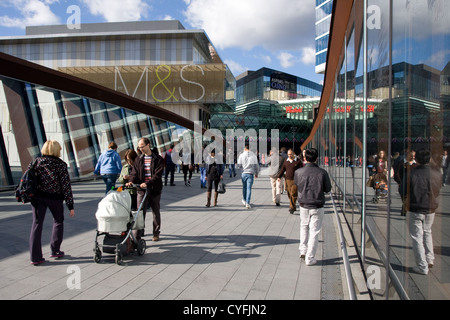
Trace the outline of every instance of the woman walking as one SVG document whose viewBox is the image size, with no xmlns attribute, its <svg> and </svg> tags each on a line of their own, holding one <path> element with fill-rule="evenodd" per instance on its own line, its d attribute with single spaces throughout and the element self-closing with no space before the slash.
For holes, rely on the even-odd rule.
<svg viewBox="0 0 450 320">
<path fill-rule="evenodd" d="M 210 154 L 207 158 L 205 162 L 206 169 L 207 189 L 207 202 L 206 207 L 210 207 L 211 203 L 212 186 L 214 182 L 215 191 L 214 198 L 214 206 L 217 206 L 218 192 L 218 186 L 221 179 L 223 179 L 223 164 L 218 163 L 217 159 L 215 156 L 215 150 L 212 150 Z"/>
<path fill-rule="evenodd" d="M 115 142 L 111 142 L 108 147 L 108 150 L 101 154 L 98 161 L 94 171 L 94 175 L 101 175 L 106 185 L 106 190 L 105 194 L 115 187 L 116 180 L 121 172 L 122 168 L 121 158 L 120 157 L 116 150 L 117 150 L 118 146 Z"/>
<path fill-rule="evenodd" d="M 32 207 L 33 219 L 29 241 L 31 264 L 38 265 L 45 262 L 42 251 L 41 239 L 45 215 L 48 207 L 53 216 L 53 223 L 52 234 L 50 243 L 51 253 L 50 257 L 60 258 L 64 256 L 64 252 L 60 250 L 61 244 L 63 240 L 64 224 L 64 211 L 63 202 L 65 201 L 67 206 L 70 211 L 70 217 L 74 217 L 74 203 L 70 179 L 66 163 L 60 159 L 61 146 L 56 140 L 46 141 L 41 151 L 42 156 L 37 158 L 35 169 L 37 183 L 36 192 L 36 196 L 31 203 Z"/>
<path fill-rule="evenodd" d="M 124 185 L 129 182 L 130 177 L 132 169 L 132 167 L 138 155 L 137 154 L 134 150 L 130 149 L 126 151 L 125 155 L 125 159 L 126 163 L 123 167 L 119 177 L 118 180 L 119 183 Z M 134 211 L 136 211 L 138 207 L 137 204 L 137 192 L 135 187 L 128 189 L 129 192 L 132 200 L 132 204 L 131 209 Z"/>
</svg>

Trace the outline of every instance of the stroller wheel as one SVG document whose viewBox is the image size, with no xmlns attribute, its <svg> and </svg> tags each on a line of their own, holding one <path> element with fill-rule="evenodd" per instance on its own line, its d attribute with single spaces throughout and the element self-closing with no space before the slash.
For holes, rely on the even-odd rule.
<svg viewBox="0 0 450 320">
<path fill-rule="evenodd" d="M 95 251 L 94 255 L 94 262 L 96 263 L 100 263 L 102 257 L 102 253 L 101 253 L 100 249 L 97 248 L 93 250 Z"/>
<path fill-rule="evenodd" d="M 117 265 L 121 265 L 123 262 L 123 256 L 120 248 L 120 244 L 117 244 L 116 247 L 115 258 L 115 262 Z"/>
<path fill-rule="evenodd" d="M 137 247 L 137 251 L 138 255 L 143 255 L 145 253 L 146 247 L 146 243 L 144 239 L 140 239 L 138 242 Z"/>
</svg>

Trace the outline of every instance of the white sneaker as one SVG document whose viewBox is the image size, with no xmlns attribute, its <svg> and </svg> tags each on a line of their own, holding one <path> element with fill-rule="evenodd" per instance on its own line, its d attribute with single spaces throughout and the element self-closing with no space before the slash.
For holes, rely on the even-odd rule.
<svg viewBox="0 0 450 320">
<path fill-rule="evenodd" d="M 251 208 L 250 204 L 246 204 L 246 208 L 249 209 Z"/>
<path fill-rule="evenodd" d="M 427 275 L 428 274 L 428 270 L 424 270 L 418 267 L 413 267 L 412 270 L 416 273 L 423 275 Z"/>
<path fill-rule="evenodd" d="M 247 204 L 245 200 L 242 200 L 243 205 L 246 206 Z"/>
<path fill-rule="evenodd" d="M 307 266 L 311 266 L 317 264 L 317 260 L 313 259 L 307 262 L 306 263 Z"/>
</svg>

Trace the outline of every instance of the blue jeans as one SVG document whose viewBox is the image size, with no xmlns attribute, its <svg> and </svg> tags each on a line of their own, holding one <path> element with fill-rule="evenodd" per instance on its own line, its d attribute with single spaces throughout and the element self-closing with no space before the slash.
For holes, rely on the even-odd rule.
<svg viewBox="0 0 450 320">
<path fill-rule="evenodd" d="M 106 185 L 106 190 L 105 194 L 109 192 L 114 186 L 115 188 L 115 184 L 118 177 L 118 174 L 103 174 L 102 177 Z"/>
<path fill-rule="evenodd" d="M 250 204 L 252 188 L 253 183 L 254 179 L 254 175 L 252 174 L 244 173 L 242 174 L 243 194 L 243 200 L 248 204 Z"/>
<path fill-rule="evenodd" d="M 206 189 L 206 168 L 204 167 L 200 167 L 199 169 L 200 173 L 200 177 L 201 187 L 205 187 Z"/>
</svg>

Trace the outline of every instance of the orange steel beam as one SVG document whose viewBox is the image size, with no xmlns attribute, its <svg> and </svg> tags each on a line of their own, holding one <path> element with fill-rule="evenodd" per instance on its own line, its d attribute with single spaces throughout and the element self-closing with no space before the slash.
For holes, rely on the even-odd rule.
<svg viewBox="0 0 450 320">
<path fill-rule="evenodd" d="M 54 89 L 97 100 L 132 110 L 173 123 L 194 131 L 194 122 L 164 108 L 127 95 L 111 89 L 104 87 L 93 82 L 87 81 L 65 73 L 49 68 L 0 52 L 0 75 L 30 83 L 47 87 Z M 206 129 L 202 128 L 203 133 Z"/>
<path fill-rule="evenodd" d="M 301 147 L 302 150 L 310 143 L 317 131 L 326 112 L 328 103 L 334 90 L 335 84 L 335 75 L 341 59 L 341 54 L 350 17 L 354 0 L 340 0 L 342 1 L 333 0 L 333 9 L 332 18 L 330 26 L 330 35 L 328 49 L 327 53 L 326 68 L 323 88 L 320 102 L 317 116 L 314 121 L 312 130 L 308 138 L 304 142 Z"/>
</svg>

